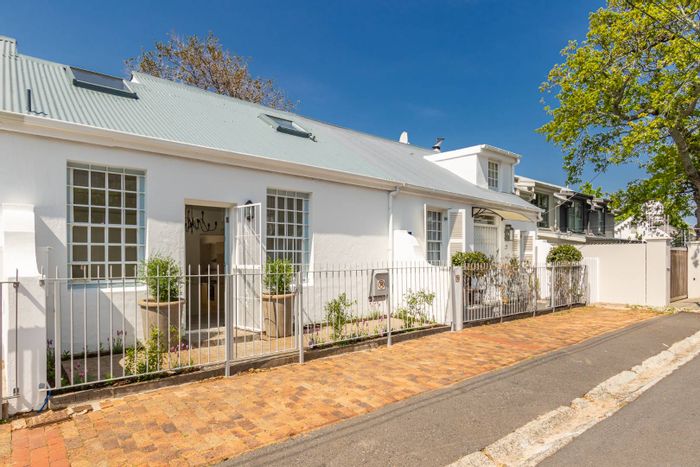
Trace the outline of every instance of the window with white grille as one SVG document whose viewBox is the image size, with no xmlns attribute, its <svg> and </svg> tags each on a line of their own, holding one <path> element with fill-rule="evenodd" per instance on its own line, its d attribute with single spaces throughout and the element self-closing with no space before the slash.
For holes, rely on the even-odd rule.
<svg viewBox="0 0 700 467">
<path fill-rule="evenodd" d="M 427 246 L 426 251 L 427 255 L 427 259 L 430 264 L 438 265 L 443 260 L 442 255 L 443 234 L 442 231 L 442 213 L 438 211 L 432 211 L 428 210 L 426 213 L 426 238 Z"/>
<path fill-rule="evenodd" d="M 136 276 L 139 262 L 145 258 L 145 200 L 144 196 L 145 182 L 145 172 L 119 168 L 71 163 L 67 167 L 68 233 L 68 272 L 71 278 L 90 280 Z"/>
<path fill-rule="evenodd" d="M 489 189 L 495 190 L 499 190 L 499 165 L 497 162 L 489 161 L 488 164 L 488 185 Z"/>
<path fill-rule="evenodd" d="M 267 257 L 271 259 L 286 259 L 293 263 L 296 270 L 307 269 L 310 255 L 309 216 L 309 194 L 273 189 L 267 189 L 267 202 L 266 243 Z"/>
</svg>

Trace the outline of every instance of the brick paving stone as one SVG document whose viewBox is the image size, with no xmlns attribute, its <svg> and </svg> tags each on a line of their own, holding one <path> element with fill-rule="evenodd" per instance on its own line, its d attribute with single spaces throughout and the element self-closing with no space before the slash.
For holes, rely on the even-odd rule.
<svg viewBox="0 0 700 467">
<path fill-rule="evenodd" d="M 271 443 L 375 410 L 383 406 L 533 357 L 654 317 L 655 313 L 642 310 L 620 310 L 586 307 L 563 312 L 487 326 L 469 328 L 457 333 L 443 333 L 379 348 L 312 361 L 302 365 L 290 365 L 263 371 L 248 372 L 229 378 L 218 378 L 99 402 L 99 410 L 77 415 L 56 424 L 33 428 L 12 429 L 9 425 L 0 428 L 0 463 L 18 465 L 198 465 L 214 463 Z"/>
</svg>

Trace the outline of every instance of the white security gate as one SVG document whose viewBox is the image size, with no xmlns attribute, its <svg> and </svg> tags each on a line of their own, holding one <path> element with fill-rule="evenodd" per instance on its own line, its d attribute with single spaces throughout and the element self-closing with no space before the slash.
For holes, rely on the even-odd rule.
<svg viewBox="0 0 700 467">
<path fill-rule="evenodd" d="M 234 249 L 234 285 L 233 296 L 235 311 L 234 326 L 239 329 L 257 332 L 262 332 L 262 284 L 264 258 L 262 244 L 262 211 L 260 203 L 241 206 L 234 208 Z"/>
<path fill-rule="evenodd" d="M 499 255 L 498 227 L 494 225 L 474 224 L 474 247 L 475 251 L 479 251 L 498 261 Z"/>
</svg>

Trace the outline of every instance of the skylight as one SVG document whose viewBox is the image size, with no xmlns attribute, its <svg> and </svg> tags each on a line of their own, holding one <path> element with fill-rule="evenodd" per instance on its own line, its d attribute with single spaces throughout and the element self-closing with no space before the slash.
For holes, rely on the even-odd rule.
<svg viewBox="0 0 700 467">
<path fill-rule="evenodd" d="M 298 136 L 307 138 L 311 137 L 311 133 L 292 120 L 266 114 L 261 114 L 260 117 L 278 131 L 280 132 Z"/>
<path fill-rule="evenodd" d="M 73 77 L 73 84 L 76 86 L 126 97 L 137 98 L 137 95 L 131 90 L 123 79 L 108 75 L 82 69 L 75 67 L 69 67 Z"/>
</svg>

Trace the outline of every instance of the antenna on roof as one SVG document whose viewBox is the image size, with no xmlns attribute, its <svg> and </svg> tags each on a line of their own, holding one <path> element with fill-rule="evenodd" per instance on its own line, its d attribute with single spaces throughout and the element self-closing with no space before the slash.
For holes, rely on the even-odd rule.
<svg viewBox="0 0 700 467">
<path fill-rule="evenodd" d="M 432 147 L 432 149 L 436 152 L 440 152 L 441 150 L 441 146 L 445 139 L 446 138 L 441 137 L 437 137 L 439 138 L 436 138 L 436 141 Z"/>
<path fill-rule="evenodd" d="M 402 131 L 401 136 L 400 134 L 399 142 L 405 144 L 409 144 L 408 136 L 408 132 L 406 131 Z"/>
</svg>

